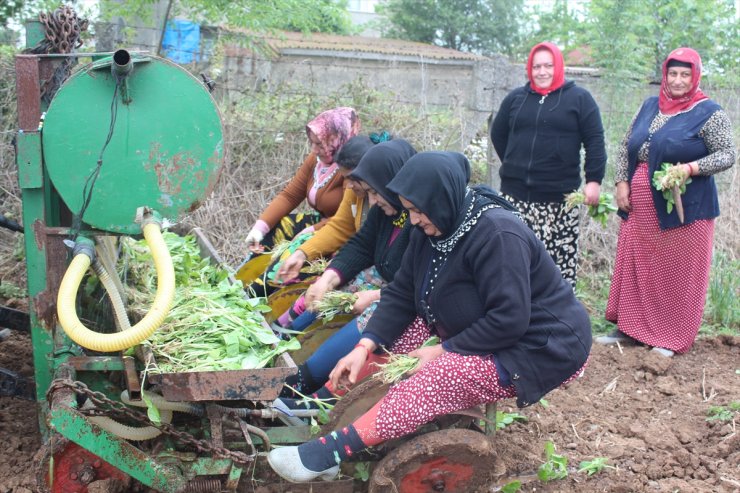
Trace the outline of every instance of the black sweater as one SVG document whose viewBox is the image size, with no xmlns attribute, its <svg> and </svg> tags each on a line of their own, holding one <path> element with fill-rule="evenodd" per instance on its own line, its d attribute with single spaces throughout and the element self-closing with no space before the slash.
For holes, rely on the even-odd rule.
<svg viewBox="0 0 740 493">
<path fill-rule="evenodd" d="M 466 355 L 494 355 L 498 364 L 506 370 L 517 389 L 517 405 L 524 406 L 537 402 L 545 394 L 565 381 L 585 363 L 591 348 L 591 330 L 588 316 L 541 242 L 525 224 L 510 212 L 499 209 L 485 211 L 478 222 L 459 242 L 449 254 L 427 302 L 436 323 L 434 328 L 443 341 L 443 347 L 448 351 Z M 433 252 L 429 241 L 422 231 L 415 228 L 401 266 L 392 283 L 383 290 L 379 306 L 369 321 L 363 335 L 382 345 L 389 346 L 417 315 L 424 316 L 420 296 L 427 267 Z"/>
<path fill-rule="evenodd" d="M 503 101 L 491 127 L 491 140 L 502 163 L 500 170 L 501 191 L 519 200 L 530 202 L 563 202 L 565 195 L 579 188 L 581 184 L 580 157 L 581 145 L 585 148 L 586 157 L 584 166 L 586 182 L 601 182 L 605 174 L 606 156 L 603 127 L 598 106 L 589 92 L 570 81 L 557 90 L 544 97 L 530 89 L 529 83 L 511 92 Z"/>
<path fill-rule="evenodd" d="M 391 281 L 399 267 L 404 253 L 409 243 L 409 234 L 412 226 L 408 220 L 389 247 L 388 242 L 394 230 L 393 217 L 387 216 L 378 206 L 372 206 L 369 211 L 367 218 L 359 230 L 339 251 L 328 267 L 337 271 L 342 279 L 343 284 L 348 282 L 363 270 L 374 265 L 382 277 L 387 281 Z"/>
</svg>

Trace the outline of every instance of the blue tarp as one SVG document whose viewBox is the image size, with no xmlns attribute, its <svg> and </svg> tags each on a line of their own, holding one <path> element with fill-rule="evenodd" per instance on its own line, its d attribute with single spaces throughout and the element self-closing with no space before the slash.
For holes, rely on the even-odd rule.
<svg viewBox="0 0 740 493">
<path fill-rule="evenodd" d="M 183 20 L 171 20 L 167 24 L 163 38 L 162 45 L 162 52 L 164 56 L 180 64 L 185 64 L 200 61 L 200 25 L 191 21 Z"/>
</svg>

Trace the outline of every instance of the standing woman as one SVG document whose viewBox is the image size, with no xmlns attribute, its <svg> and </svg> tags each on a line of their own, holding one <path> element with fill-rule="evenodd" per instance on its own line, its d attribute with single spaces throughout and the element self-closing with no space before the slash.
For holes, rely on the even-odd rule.
<svg viewBox="0 0 740 493">
<path fill-rule="evenodd" d="M 597 342 L 607 344 L 631 338 L 650 346 L 665 356 L 687 352 L 693 344 L 701 323 L 711 266 L 714 220 L 719 214 L 717 192 L 713 175 L 731 167 L 736 159 L 731 123 L 723 109 L 699 90 L 702 67 L 699 54 L 691 48 L 680 48 L 673 51 L 663 63 L 663 77 L 659 96 L 648 98 L 641 107 L 625 137 L 617 163 L 616 196 L 622 222 L 618 240 L 617 255 L 605 318 L 617 324 L 617 330 L 609 336 L 597 338 Z M 681 222 L 675 209 L 668 214 L 666 199 L 652 184 L 653 175 L 666 162 L 676 165 L 669 172 L 685 180 L 691 178 L 682 197 L 685 219 Z"/>
<path fill-rule="evenodd" d="M 303 232 L 312 232 L 319 229 L 335 214 L 343 196 L 343 176 L 338 171 L 334 156 L 348 140 L 359 133 L 360 121 L 354 109 L 347 107 L 339 107 L 321 113 L 306 125 L 306 131 L 310 144 L 311 151 L 287 186 L 272 200 L 253 226 L 245 240 L 250 251 L 256 253 L 281 241 L 291 239 Z M 312 214 L 289 214 L 305 200 L 316 212 Z"/>
<path fill-rule="evenodd" d="M 578 260 L 579 212 L 577 208 L 567 210 L 564 197 L 581 186 L 581 148 L 585 148 L 585 205 L 598 205 L 601 182 L 605 174 L 606 158 L 603 127 L 598 106 L 589 92 L 564 78 L 564 63 L 562 53 L 554 44 L 545 42 L 534 46 L 529 55 L 527 66 L 528 83 L 510 93 L 503 101 L 491 126 L 491 140 L 502 164 L 500 171 L 502 193 L 520 212 L 525 220 L 544 244 L 558 266 L 564 278 L 575 288 Z"/>
<path fill-rule="evenodd" d="M 437 416 L 515 396 L 520 407 L 536 403 L 545 394 L 582 372 L 591 348 L 590 322 L 587 314 L 540 241 L 512 211 L 513 207 L 487 187 L 467 188 L 467 160 L 462 154 L 447 152 L 423 152 L 412 156 L 387 187 L 398 195 L 415 227 L 398 273 L 382 293 L 379 305 L 356 346 L 337 364 L 331 374 L 332 386 L 355 383 L 370 354 L 382 347 L 390 347 L 404 335 L 410 322 L 421 316 L 426 330 L 439 336 L 442 344 L 418 348 L 409 354 L 421 359 L 419 371 L 390 388 L 386 396 L 351 425 L 299 446 L 273 449 L 267 457 L 271 467 L 283 478 L 296 482 L 333 478 L 339 471 L 339 463 L 366 447 L 409 434 Z"/>
</svg>

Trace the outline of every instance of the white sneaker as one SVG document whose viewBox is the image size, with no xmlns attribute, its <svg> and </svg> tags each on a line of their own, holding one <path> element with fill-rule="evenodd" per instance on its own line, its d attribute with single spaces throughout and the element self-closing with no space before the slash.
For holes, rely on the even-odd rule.
<svg viewBox="0 0 740 493">
<path fill-rule="evenodd" d="M 674 351 L 667 349 L 658 347 L 653 347 L 650 351 L 658 353 L 666 357 L 671 357 L 675 354 Z"/>
<path fill-rule="evenodd" d="M 301 461 L 297 446 L 290 446 L 273 449 L 267 456 L 268 462 L 274 471 L 280 476 L 289 482 L 298 483 L 309 482 L 318 479 L 329 481 L 335 478 L 339 472 L 339 465 L 336 465 L 323 471 L 316 472 L 305 467 Z"/>
</svg>

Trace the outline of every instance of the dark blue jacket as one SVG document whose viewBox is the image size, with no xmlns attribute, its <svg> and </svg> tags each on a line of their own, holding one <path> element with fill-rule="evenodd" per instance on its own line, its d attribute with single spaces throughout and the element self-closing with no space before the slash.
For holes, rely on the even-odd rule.
<svg viewBox="0 0 740 493">
<path fill-rule="evenodd" d="M 542 243 L 524 223 L 511 213 L 502 209 L 484 211 L 474 227 L 463 237 L 449 254 L 435 281 L 435 287 L 423 305 L 421 295 L 433 251 L 428 238 L 419 228 L 415 228 L 400 268 L 392 282 L 383 290 L 378 308 L 368 322 L 363 335 L 387 347 L 400 336 L 417 315 L 431 317 L 435 322 L 433 330 L 442 338 L 444 350 L 465 355 L 493 355 L 498 368 L 502 367 L 517 390 L 517 404 L 522 407 L 535 403 L 546 393 L 559 386 L 585 364 L 591 348 L 591 327 L 587 312 L 576 298 Z"/>
<path fill-rule="evenodd" d="M 491 127 L 491 140 L 502 163 L 499 173 L 501 178 L 501 191 L 519 200 L 529 202 L 564 202 L 566 194 L 578 189 L 581 184 L 581 147 L 586 149 L 584 169 L 586 181 L 602 183 L 607 159 L 604 140 L 604 132 L 599 109 L 591 94 L 571 81 L 567 81 L 563 86 L 545 97 L 533 91 L 528 83 L 512 91 L 502 102 Z"/>
<path fill-rule="evenodd" d="M 667 211 L 667 204 L 661 192 L 652 185 L 653 175 L 661 166 L 663 162 L 676 163 L 688 163 L 706 156 L 710 153 L 699 133 L 712 115 L 721 108 L 718 104 L 710 100 L 703 101 L 687 112 L 678 114 L 669 119 L 657 132 L 650 134 L 649 127 L 658 112 L 658 97 L 651 97 L 644 102 L 633 124 L 627 145 L 628 155 L 628 176 L 630 183 L 635 172 L 638 152 L 644 142 L 649 141 L 649 150 L 648 173 L 653 200 L 660 226 L 663 230 L 689 224 L 695 220 L 710 219 L 719 216 L 719 206 L 716 186 L 713 176 L 693 176 L 682 197 L 685 220 L 681 225 L 675 207 L 669 215 Z M 627 213 L 621 210 L 617 213 L 624 219 L 628 217 Z"/>
</svg>

